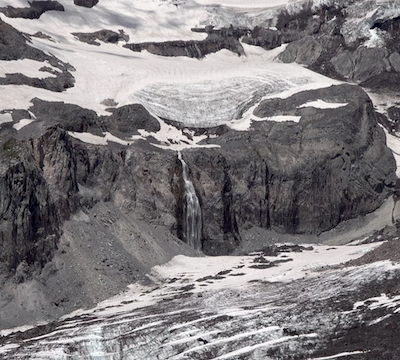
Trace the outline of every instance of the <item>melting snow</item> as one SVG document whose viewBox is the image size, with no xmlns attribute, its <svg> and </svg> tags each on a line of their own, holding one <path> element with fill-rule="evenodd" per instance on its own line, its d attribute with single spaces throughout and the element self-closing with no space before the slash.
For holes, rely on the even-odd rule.
<svg viewBox="0 0 400 360">
<path fill-rule="evenodd" d="M 9 113 L 0 113 L 0 124 L 7 123 L 7 122 L 11 122 L 13 121 L 12 119 L 12 115 Z"/>
<path fill-rule="evenodd" d="M 34 119 L 22 119 L 17 123 L 12 126 L 17 130 L 19 130 L 24 127 L 35 121 Z"/>
<path fill-rule="evenodd" d="M 297 107 L 299 108 L 312 107 L 322 109 L 333 109 L 343 107 L 348 105 L 348 103 L 334 103 L 326 102 L 323 100 L 319 99 L 315 101 L 308 102 Z"/>
<path fill-rule="evenodd" d="M 356 351 L 352 352 L 343 352 L 335 355 L 323 357 L 313 358 L 309 360 L 326 360 L 335 359 L 343 357 L 351 356 L 354 355 L 363 354 L 366 352 L 362 351 Z"/>
</svg>

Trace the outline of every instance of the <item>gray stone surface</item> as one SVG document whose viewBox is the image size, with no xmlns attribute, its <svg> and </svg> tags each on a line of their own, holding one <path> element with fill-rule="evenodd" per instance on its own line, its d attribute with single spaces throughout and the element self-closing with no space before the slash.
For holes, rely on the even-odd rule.
<svg viewBox="0 0 400 360">
<path fill-rule="evenodd" d="M 309 36 L 293 42 L 289 44 L 283 53 L 279 57 L 280 60 L 285 63 L 289 63 L 294 62 L 305 65 L 311 65 L 317 61 L 324 53 L 326 51 L 319 41 Z"/>
<path fill-rule="evenodd" d="M 74 0 L 74 3 L 75 5 L 84 7 L 91 8 L 96 5 L 98 4 L 99 0 Z"/>
<path fill-rule="evenodd" d="M 38 19 L 45 11 L 65 11 L 64 7 L 57 1 L 46 0 L 48 1 L 31 1 L 33 2 L 28 1 L 29 7 L 23 8 L 15 8 L 11 6 L 4 7 L 0 8 L 0 12 L 4 13 L 4 15 L 10 18 L 17 18 Z"/>
<path fill-rule="evenodd" d="M 146 50 L 153 54 L 171 57 L 174 56 L 184 56 L 194 58 L 202 58 L 208 54 L 217 52 L 223 49 L 229 50 L 239 55 L 239 56 L 244 55 L 244 50 L 239 40 L 247 31 L 246 29 L 235 28 L 231 26 L 230 28 L 223 28 L 219 30 L 213 30 L 212 26 L 203 30 L 209 34 L 205 40 L 194 40 L 184 41 L 180 40 L 160 42 L 130 43 L 123 46 L 135 52 L 139 52 Z"/>
<path fill-rule="evenodd" d="M 72 35 L 76 36 L 80 41 L 85 42 L 92 45 L 100 46 L 100 42 L 96 40 L 102 41 L 106 43 L 116 43 L 119 41 L 129 41 L 129 36 L 121 30 L 118 33 L 114 31 L 105 29 L 101 30 L 91 33 L 79 33 L 81 32 L 72 33 Z"/>
<path fill-rule="evenodd" d="M 390 70 L 390 63 L 388 59 L 389 55 L 387 49 L 359 47 L 355 52 L 346 51 L 331 59 L 331 61 L 334 66 L 336 71 L 346 77 L 361 82 L 380 74 Z"/>
</svg>

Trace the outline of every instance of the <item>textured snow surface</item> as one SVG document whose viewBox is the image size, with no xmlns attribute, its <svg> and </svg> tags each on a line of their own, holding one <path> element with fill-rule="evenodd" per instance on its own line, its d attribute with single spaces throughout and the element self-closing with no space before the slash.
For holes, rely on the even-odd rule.
<svg viewBox="0 0 400 360">
<path fill-rule="evenodd" d="M 72 103 L 106 114 L 102 100 L 113 99 L 122 105 L 140 102 L 152 113 L 161 117 L 181 121 L 189 125 L 203 126 L 224 123 L 241 118 L 244 112 L 266 95 L 277 95 L 284 91 L 298 92 L 307 85 L 311 88 L 326 87 L 337 82 L 312 72 L 299 65 L 277 63 L 275 58 L 285 47 L 268 51 L 243 44 L 247 56 L 240 57 L 224 49 L 201 60 L 186 58 L 169 58 L 153 55 L 146 52 L 136 53 L 122 47 L 123 43 L 94 46 L 81 42 L 73 36 L 72 32 L 93 32 L 104 28 L 116 31 L 123 29 L 130 37 L 130 42 L 157 41 L 188 39 L 204 39 L 205 34 L 190 31 L 191 27 L 199 26 L 202 21 L 210 23 L 206 9 L 215 8 L 202 2 L 182 2 L 178 7 L 167 1 L 128 1 L 121 0 L 101 2 L 91 9 L 80 8 L 67 1 L 59 1 L 65 8 L 65 12 L 49 11 L 36 20 L 2 18 L 20 31 L 31 35 L 40 30 L 53 39 L 32 38 L 32 45 L 69 63 L 77 70 L 72 73 L 76 80 L 75 86 L 60 94 L 40 89 L 35 91 L 35 95 L 44 100 Z M 0 102 L 0 109 L 29 108 L 33 90 L 26 86 L 8 86 L 0 89 L 9 92 Z M 49 73 L 38 71 L 45 64 L 29 60 L 2 62 L 0 74 L 19 72 L 31 77 L 50 76 Z M 286 1 L 262 1 L 256 2 L 232 0 L 222 4 L 247 7 L 250 3 L 254 6 L 274 7 Z M 16 7 L 27 6 L 25 1 L 0 1 L 0 6 L 12 5 Z M 228 10 L 231 14 L 240 17 L 233 8 Z"/>
<path fill-rule="evenodd" d="M 278 351 L 273 358 L 279 358 L 279 354 L 302 356 L 312 359 L 333 359 L 363 353 L 359 348 L 322 357 L 311 356 L 324 344 L 324 338 L 332 332 L 332 323 L 346 327 L 366 316 L 377 321 L 384 321 L 398 310 L 400 306 L 398 297 L 381 296 L 360 300 L 351 308 L 343 307 L 339 319 L 336 311 L 330 304 L 355 293 L 367 283 L 391 278 L 400 272 L 400 266 L 385 261 L 358 267 L 333 266 L 347 260 L 359 257 L 380 244 L 370 245 L 329 247 L 325 246 L 303 247 L 302 252 L 288 250 L 275 257 L 263 256 L 259 253 L 233 257 L 208 257 L 194 258 L 178 256 L 165 265 L 154 267 L 150 276 L 154 285 L 146 286 L 135 284 L 125 293 L 101 303 L 94 309 L 77 311 L 63 318 L 60 323 L 23 341 L 11 340 L 0 346 L 0 352 L 4 359 L 116 359 L 237 359 L 243 356 L 247 359 L 265 359 L 271 350 Z M 272 266 L 259 267 L 274 262 Z M 1 335 L 10 334 L 5 330 Z"/>
</svg>

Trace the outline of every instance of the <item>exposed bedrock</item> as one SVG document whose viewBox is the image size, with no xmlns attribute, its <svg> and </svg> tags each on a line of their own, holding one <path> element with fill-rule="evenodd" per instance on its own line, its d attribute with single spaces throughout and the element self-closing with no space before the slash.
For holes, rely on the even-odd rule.
<svg viewBox="0 0 400 360">
<path fill-rule="evenodd" d="M 11 26 L 0 19 L 0 60 L 4 60 L 8 61 L 28 59 L 43 62 L 44 66 L 39 69 L 45 73 L 48 72 L 50 76 L 42 79 L 36 78 L 31 78 L 25 75 L 18 73 L 10 73 L 5 75 L 5 77 L 0 78 L 0 85 L 25 85 L 57 92 L 61 92 L 66 89 L 74 86 L 75 80 L 70 72 L 76 70 L 69 64 L 63 62 L 54 56 L 46 53 L 29 45 L 29 38 Z"/>
<path fill-rule="evenodd" d="M 372 104 L 363 91 L 352 86 L 340 86 L 297 94 L 288 99 L 265 100 L 256 111 L 257 116 L 290 115 L 303 116 L 299 123 L 288 122 L 280 123 L 268 121 L 254 123 L 249 132 L 225 132 L 214 142 L 221 145 L 221 149 L 186 150 L 183 155 L 191 170 L 191 178 L 196 188 L 203 209 L 203 247 L 205 252 L 213 254 L 231 251 L 240 240 L 240 228 L 254 225 L 288 233 L 318 233 L 332 228 L 340 222 L 372 211 L 378 207 L 390 192 L 395 180 L 393 156 L 386 146 L 383 132 L 377 124 Z M 348 104 L 336 109 L 296 108 L 304 103 L 322 98 L 326 101 Z"/>
<path fill-rule="evenodd" d="M 27 1 L 30 7 L 22 8 L 15 8 L 11 6 L 4 7 L 0 8 L 0 12 L 4 13 L 7 17 L 12 18 L 21 18 L 34 19 L 38 19 L 44 12 L 53 10 L 58 11 L 64 11 L 64 7 L 60 3 L 56 1 L 52 1 L 48 0 L 49 1 L 31 1 L 33 2 Z"/>
<path fill-rule="evenodd" d="M 0 251 L 1 274 L 17 271 L 18 266 L 24 264 L 29 267 L 39 268 L 49 261 L 56 247 L 59 234 L 60 221 L 56 207 L 51 198 L 50 192 L 43 174 L 35 164 L 32 156 L 24 145 L 17 140 L 11 138 L 0 145 L 1 170 L 0 177 L 0 211 L 1 215 L 0 230 Z"/>
<path fill-rule="evenodd" d="M 146 50 L 153 54 L 165 56 L 184 56 L 194 58 L 202 58 L 208 54 L 214 53 L 224 49 L 229 50 L 239 55 L 239 56 L 244 55 L 244 49 L 238 39 L 248 32 L 246 29 L 235 28 L 231 27 L 218 30 L 213 30 L 212 27 L 203 30 L 209 34 L 205 40 L 193 40 L 185 41 L 181 40 L 161 42 L 131 43 L 123 46 L 135 52 L 139 52 Z"/>
<path fill-rule="evenodd" d="M 78 6 L 82 6 L 84 7 L 91 8 L 96 5 L 98 4 L 99 0 L 74 0 L 74 4 Z"/>
<path fill-rule="evenodd" d="M 55 92 L 61 92 L 69 88 L 73 87 L 75 83 L 75 79 L 68 71 L 64 71 L 60 72 L 56 71 L 56 77 L 50 76 L 42 79 L 38 78 L 32 78 L 20 73 L 6 74 L 4 78 L 0 78 L 0 85 L 25 85 L 37 88 L 48 90 Z"/>
<path fill-rule="evenodd" d="M 256 226 L 281 232 L 317 234 L 334 227 L 342 221 L 366 214 L 378 208 L 391 192 L 395 181 L 395 163 L 392 153 L 386 146 L 383 130 L 377 125 L 377 116 L 367 95 L 357 86 L 342 85 L 298 93 L 286 99 L 265 99 L 253 113 L 261 118 L 279 115 L 301 116 L 299 123 L 266 121 L 254 122 L 249 130 L 239 132 L 225 128 L 208 141 L 221 147 L 189 149 L 182 152 L 201 206 L 203 223 L 201 238 L 204 252 L 208 254 L 227 254 L 234 250 L 241 241 L 241 230 Z M 110 116 L 98 117 L 95 112 L 74 105 L 34 99 L 30 110 L 37 119 L 27 127 L 29 132 L 18 132 L 21 141 L 11 139 L 6 142 L 13 130 L 11 126 L 3 126 L 1 187 L 1 213 L 0 231 L 4 272 L 14 272 L 21 263 L 40 268 L 55 250 L 62 223 L 79 210 L 87 211 L 99 203 L 110 202 L 122 212 L 168 228 L 172 234 L 183 239 L 183 212 L 185 187 L 182 174 L 182 167 L 176 152 L 159 149 L 142 139 L 129 146 L 111 143 L 107 146 L 87 144 L 72 137 L 68 131 L 89 132 L 100 135 L 106 130 L 118 136 L 130 136 L 139 130 L 158 131 L 160 126 L 141 105 L 131 105 L 114 109 Z M 306 103 L 322 99 L 327 103 L 337 104 L 334 109 L 320 109 Z"/>
<path fill-rule="evenodd" d="M 358 86 L 341 85 L 296 94 L 289 98 L 264 100 L 254 112 L 260 118 L 278 115 L 302 116 L 299 123 L 266 121 L 254 122 L 249 131 L 239 132 L 227 129 L 216 138 L 206 140 L 222 147 L 183 150 L 183 157 L 190 170 L 189 175 L 201 204 L 203 223 L 202 237 L 203 251 L 209 254 L 228 254 L 239 244 L 241 230 L 255 225 L 280 232 L 317 234 L 334 227 L 342 221 L 366 214 L 378 208 L 391 192 L 395 181 L 395 162 L 391 151 L 386 147 L 384 133 L 378 125 L 371 101 Z M 181 165 L 175 152 L 158 149 L 141 139 L 127 148 L 110 142 L 108 146 L 90 145 L 72 138 L 65 129 L 76 131 L 117 131 L 121 134 L 126 131 L 127 124 L 118 121 L 124 113 L 135 122 L 135 111 L 147 115 L 143 108 L 134 105 L 117 109 L 109 118 L 97 118 L 91 111 L 67 104 L 35 101 L 31 110 L 38 120 L 30 125 L 32 130 L 36 126 L 57 125 L 29 142 L 38 171 L 52 200 L 48 204 L 56 204 L 59 218 L 65 219 L 79 209 L 91 208 L 96 203 L 110 201 L 125 211 L 157 224 L 168 227 L 173 234 L 183 239 L 183 223 L 184 185 Z M 303 104 L 321 99 L 339 105 L 334 109 L 321 109 Z M 136 128 L 151 126 L 151 116 L 149 125 L 137 123 Z M 64 110 L 68 116 L 56 115 Z"/>
<path fill-rule="evenodd" d="M 273 49 L 281 45 L 282 43 L 281 35 L 278 31 L 260 27 L 256 26 L 252 31 L 242 38 L 242 42 L 250 45 L 259 46 L 263 48 L 268 50 Z"/>
<path fill-rule="evenodd" d="M 71 33 L 75 36 L 81 41 L 92 45 L 101 46 L 100 42 L 96 40 L 102 41 L 106 43 L 116 43 L 119 41 L 129 41 L 129 35 L 125 34 L 121 29 L 118 33 L 114 31 L 110 30 L 103 29 L 92 33 L 79 33 L 81 32 Z"/>
<path fill-rule="evenodd" d="M 370 1 L 362 8 L 362 2 L 355 2 L 349 5 L 338 3 L 334 6 L 321 5 L 313 7 L 311 3 L 305 4 L 301 10 L 293 13 L 283 10 L 278 17 L 276 26 L 280 34 L 283 43 L 289 43 L 285 50 L 278 57 L 285 63 L 296 62 L 308 66 L 313 70 L 335 78 L 345 78 L 350 79 L 369 87 L 375 87 L 374 83 L 378 84 L 378 88 L 382 88 L 386 78 L 390 78 L 390 73 L 398 73 L 400 69 L 399 41 L 400 37 L 400 17 L 390 17 L 391 13 L 395 14 L 389 2 L 378 6 Z M 392 84 L 387 84 L 386 88 L 392 89 Z M 369 80 L 367 84 L 362 83 Z"/>
</svg>

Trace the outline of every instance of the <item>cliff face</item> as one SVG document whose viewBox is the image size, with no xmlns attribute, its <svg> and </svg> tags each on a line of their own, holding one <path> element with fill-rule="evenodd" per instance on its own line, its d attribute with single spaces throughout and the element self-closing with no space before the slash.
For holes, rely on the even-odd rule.
<svg viewBox="0 0 400 360">
<path fill-rule="evenodd" d="M 225 129 L 219 137 L 208 141 L 220 146 L 216 148 L 184 150 L 182 154 L 190 169 L 190 175 L 201 204 L 203 229 L 202 237 L 203 251 L 207 254 L 229 254 L 240 242 L 242 229 L 256 226 L 281 232 L 317 234 L 332 228 L 342 221 L 366 214 L 376 209 L 390 193 L 395 180 L 393 155 L 386 146 L 383 132 L 378 126 L 371 102 L 362 90 L 354 86 L 344 85 L 300 93 L 286 99 L 272 99 L 263 101 L 254 112 L 260 117 L 285 116 L 301 116 L 300 123 L 254 122 L 247 133 Z M 106 146 L 86 144 L 72 137 L 58 124 L 37 137 L 21 143 L 12 139 L 3 145 L 3 159 L 9 156 L 8 165 L 3 165 L 2 185 L 2 261 L 8 270 L 16 269 L 21 262 L 44 264 L 56 247 L 62 223 L 79 210 L 88 210 L 100 202 L 112 202 L 124 211 L 169 228 L 171 233 L 182 239 L 184 188 L 181 165 L 175 152 L 159 149 L 143 141 L 127 147 L 116 144 Z M 337 109 L 320 109 L 301 105 L 322 99 L 340 104 Z M 90 124 L 95 127 L 99 120 L 94 114 Z"/>
<path fill-rule="evenodd" d="M 340 86 L 326 89 L 301 93 L 284 100 L 280 99 L 268 100 L 261 104 L 255 112 L 262 117 L 278 115 L 302 115 L 300 123 L 277 123 L 265 122 L 255 123 L 250 133 L 225 133 L 216 141 L 223 148 L 215 150 L 192 151 L 185 153 L 194 181 L 198 188 L 203 207 L 204 221 L 204 246 L 207 252 L 215 254 L 232 250 L 240 240 L 240 228 L 254 225 L 288 233 L 307 233 L 314 234 L 331 229 L 340 222 L 372 211 L 385 199 L 394 183 L 394 159 L 386 147 L 383 131 L 377 124 L 371 102 L 362 90 L 348 86 Z M 347 106 L 336 109 L 299 108 L 300 105 L 320 98 L 329 99 L 330 97 Z M 351 103 L 346 101 L 350 93 Z"/>
<path fill-rule="evenodd" d="M 2 144 L 1 157 L 2 169 L 0 179 L 0 201 L 1 207 L 0 242 L 1 250 L 0 261 L 3 274 L 16 271 L 21 264 L 40 268 L 48 262 L 57 246 L 57 241 L 59 237 L 60 218 L 43 173 L 35 165 L 31 154 L 26 150 L 25 146 L 13 138 Z"/>
</svg>

